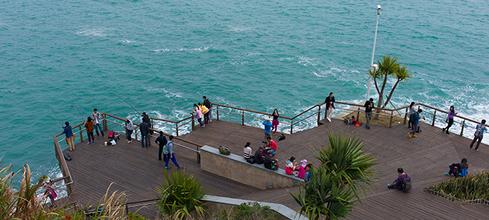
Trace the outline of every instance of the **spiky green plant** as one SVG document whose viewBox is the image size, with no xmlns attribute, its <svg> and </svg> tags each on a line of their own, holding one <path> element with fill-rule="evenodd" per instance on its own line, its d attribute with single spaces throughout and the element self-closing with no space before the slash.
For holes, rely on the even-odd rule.
<svg viewBox="0 0 489 220">
<path fill-rule="evenodd" d="M 453 178 L 441 183 L 434 185 L 427 189 L 441 194 L 450 198 L 454 198 L 464 200 L 489 200 L 489 171 L 485 171 L 473 175 L 469 175 L 465 177 Z"/>
<path fill-rule="evenodd" d="M 175 219 L 184 219 L 203 216 L 205 211 L 201 200 L 204 195 L 203 189 L 201 185 L 194 177 L 179 171 L 169 174 L 165 171 L 164 175 L 166 180 L 160 188 L 160 200 L 158 204 L 161 213 L 170 216 Z"/>
<path fill-rule="evenodd" d="M 312 169 L 312 176 L 309 182 L 300 189 L 298 194 L 292 195 L 294 199 L 301 207 L 300 213 L 305 214 L 309 219 L 314 220 L 322 218 L 331 219 L 335 219 L 343 217 L 351 210 L 353 202 L 355 201 L 355 194 L 351 187 L 339 184 L 340 181 L 337 176 L 332 175 L 325 169 L 319 168 L 317 169 Z"/>
<path fill-rule="evenodd" d="M 301 213 L 305 214 L 311 219 L 319 219 L 323 217 L 327 219 L 336 219 L 345 216 L 350 210 L 355 200 L 359 198 L 357 189 L 359 184 L 365 184 L 370 182 L 372 174 L 372 167 L 375 163 L 374 158 L 362 150 L 363 146 L 362 142 L 356 138 L 349 138 L 329 135 L 329 147 L 323 148 L 319 151 L 317 158 L 321 164 L 315 169 L 311 169 L 312 175 L 310 181 L 301 188 L 298 194 L 292 195 L 297 203 L 301 206 Z"/>
<path fill-rule="evenodd" d="M 329 147 L 321 149 L 317 158 L 321 163 L 320 168 L 325 170 L 330 175 L 335 176 L 342 184 L 346 184 L 353 188 L 356 192 L 357 183 L 366 183 L 370 182 L 372 174 L 372 168 L 375 162 L 373 157 L 363 151 L 363 143 L 358 138 L 350 137 L 345 137 L 333 135 L 329 135 Z"/>
<path fill-rule="evenodd" d="M 47 179 L 47 176 L 40 177 L 36 184 L 31 185 L 31 171 L 29 165 L 25 164 L 23 168 L 23 173 L 20 188 L 16 194 L 17 200 L 15 206 L 16 206 L 14 214 L 15 218 L 28 219 L 36 219 L 46 213 L 38 198 L 37 197 L 36 192 L 42 187 L 44 183 Z"/>
<path fill-rule="evenodd" d="M 5 166 L 7 167 L 2 167 L 0 170 L 0 219 L 9 219 L 14 212 L 15 208 L 15 200 L 14 193 L 10 187 L 11 182 L 12 180 L 13 174 L 11 171 L 11 166 Z"/>
</svg>

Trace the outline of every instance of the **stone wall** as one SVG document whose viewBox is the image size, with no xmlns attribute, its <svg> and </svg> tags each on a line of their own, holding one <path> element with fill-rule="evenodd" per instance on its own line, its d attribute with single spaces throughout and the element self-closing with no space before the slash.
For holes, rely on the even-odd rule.
<svg viewBox="0 0 489 220">
<path fill-rule="evenodd" d="M 220 154 L 217 148 L 206 146 L 200 147 L 200 155 L 201 159 L 200 164 L 202 170 L 221 176 L 259 189 L 266 189 L 290 187 L 299 185 L 304 182 L 303 180 L 294 176 L 287 175 L 283 169 L 279 169 L 275 171 L 264 168 L 263 164 L 249 164 L 242 156 L 234 154 L 228 155 L 228 156 Z"/>
</svg>

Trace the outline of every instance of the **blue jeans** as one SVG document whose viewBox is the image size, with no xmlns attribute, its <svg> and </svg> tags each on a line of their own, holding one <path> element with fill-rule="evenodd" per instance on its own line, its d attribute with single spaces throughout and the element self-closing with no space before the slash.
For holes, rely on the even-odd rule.
<svg viewBox="0 0 489 220">
<path fill-rule="evenodd" d="M 174 153 L 171 154 L 167 153 L 169 154 L 164 154 L 164 158 L 165 168 L 169 169 L 168 168 L 170 158 L 171 160 L 176 167 L 179 168 L 180 168 L 180 167 L 177 161 Z"/>
<path fill-rule="evenodd" d="M 101 136 L 98 134 L 102 134 L 100 135 L 104 136 L 104 133 L 102 128 L 100 124 L 99 122 L 99 124 L 95 124 L 95 126 L 94 126 L 97 136 Z"/>
<path fill-rule="evenodd" d="M 149 147 L 149 134 L 141 134 L 141 143 L 143 148 L 145 148 Z"/>
</svg>

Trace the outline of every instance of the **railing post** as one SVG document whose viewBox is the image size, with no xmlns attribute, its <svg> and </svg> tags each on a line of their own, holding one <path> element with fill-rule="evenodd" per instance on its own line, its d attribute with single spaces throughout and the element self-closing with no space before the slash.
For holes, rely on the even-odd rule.
<svg viewBox="0 0 489 220">
<path fill-rule="evenodd" d="M 150 119 L 151 127 L 151 129 L 154 129 L 154 120 L 152 119 Z"/>
<path fill-rule="evenodd" d="M 404 120 L 403 124 L 406 124 L 407 122 L 408 108 L 409 107 L 406 107 L 405 112 Z"/>
<path fill-rule="evenodd" d="M 194 112 L 192 112 L 191 115 L 192 116 L 191 119 L 191 131 L 193 131 L 195 126 L 195 121 Z"/>
<path fill-rule="evenodd" d="M 219 121 L 220 120 L 219 115 L 219 105 L 217 105 L 216 112 L 216 120 Z"/>
<path fill-rule="evenodd" d="M 357 115 L 356 120 L 359 121 L 360 109 L 361 108 L 358 108 L 357 113 Z"/>
<path fill-rule="evenodd" d="M 107 122 L 106 115 L 105 113 L 102 114 L 103 118 L 103 130 L 106 131 L 108 130 L 108 126 Z"/>
<path fill-rule="evenodd" d="M 294 123 L 293 122 L 293 118 L 290 122 L 291 126 L 290 127 L 290 134 L 293 134 L 293 127 Z"/>
<path fill-rule="evenodd" d="M 317 124 L 319 127 L 320 123 L 321 111 L 321 105 L 318 105 L 318 110 L 317 115 L 318 113 L 317 118 Z"/>
<path fill-rule="evenodd" d="M 177 138 L 179 135 L 179 128 L 178 123 L 175 123 L 176 133 Z"/>
<path fill-rule="evenodd" d="M 436 125 L 435 124 L 437 110 L 434 110 L 434 112 L 432 122 L 432 126 Z"/>
<path fill-rule="evenodd" d="M 134 131 L 135 137 L 136 142 L 138 139 L 138 132 L 137 131 L 139 127 L 137 127 L 134 129 L 135 133 Z"/>
<path fill-rule="evenodd" d="M 243 127 L 244 125 L 244 110 L 242 110 L 241 115 L 241 123 Z"/>
<path fill-rule="evenodd" d="M 465 124 L 465 119 L 462 123 L 460 136 L 464 136 L 463 135 Z"/>
<path fill-rule="evenodd" d="M 389 124 L 389 128 L 393 127 L 392 126 L 393 116 L 393 111 L 391 111 Z"/>
<path fill-rule="evenodd" d="M 80 143 L 83 142 L 83 134 L 81 126 L 79 128 L 80 139 Z"/>
</svg>

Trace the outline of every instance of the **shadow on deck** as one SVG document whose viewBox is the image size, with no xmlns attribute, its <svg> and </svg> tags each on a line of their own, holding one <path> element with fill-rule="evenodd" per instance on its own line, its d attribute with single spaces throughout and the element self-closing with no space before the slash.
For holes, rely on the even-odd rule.
<svg viewBox="0 0 489 220">
<path fill-rule="evenodd" d="M 445 135 L 438 128 L 423 124 L 421 132 L 416 139 L 407 139 L 407 128 L 399 125 L 392 128 L 374 127 L 369 130 L 347 126 L 337 119 L 330 123 L 325 123 L 321 126 L 291 135 L 286 135 L 286 140 L 279 142 L 278 158 L 282 167 L 287 157 L 294 156 L 298 159 L 306 158 L 316 164 L 315 156 L 318 149 L 327 145 L 328 133 L 359 137 L 363 142 L 365 151 L 373 155 L 378 160 L 374 168 L 375 178 L 373 182 L 366 190 L 360 202 L 354 205 L 353 211 L 348 218 L 355 219 L 483 219 L 489 214 L 489 207 L 480 205 L 452 202 L 422 191 L 427 187 L 448 178 L 444 176 L 449 164 L 458 161 L 464 157 L 469 160 L 471 172 L 489 168 L 489 149 L 485 145 L 481 147 L 479 152 L 468 150 L 469 140 L 454 134 Z M 73 191 L 70 200 L 85 204 L 97 202 L 103 195 L 110 183 L 114 182 L 113 189 L 127 192 L 129 201 L 149 199 L 157 197 L 157 188 L 163 181 L 163 164 L 158 160 L 156 144 L 152 143 L 152 148 L 142 149 L 139 143 L 128 144 L 121 140 L 119 145 L 106 147 L 99 141 L 96 145 L 78 144 L 77 151 L 72 154 L 73 161 L 67 162 L 74 180 Z M 195 176 L 202 184 L 205 190 L 209 194 L 280 203 L 295 209 L 298 208 L 288 192 L 295 192 L 297 188 L 266 190 L 260 190 L 237 183 L 200 170 L 193 151 L 176 147 L 177 158 L 186 171 Z M 249 141 L 254 149 L 262 144 L 263 134 L 261 129 L 220 121 L 215 121 L 204 128 L 198 129 L 180 138 L 204 145 L 208 145 L 217 147 L 221 145 L 229 147 L 233 153 L 240 154 L 245 143 Z M 411 193 L 406 194 L 386 189 L 386 184 L 391 182 L 396 176 L 397 167 L 403 167 L 413 179 L 413 188 Z"/>
</svg>

